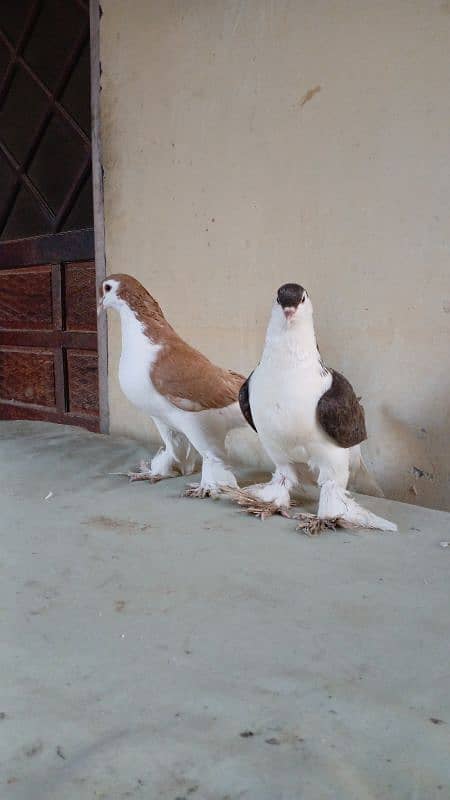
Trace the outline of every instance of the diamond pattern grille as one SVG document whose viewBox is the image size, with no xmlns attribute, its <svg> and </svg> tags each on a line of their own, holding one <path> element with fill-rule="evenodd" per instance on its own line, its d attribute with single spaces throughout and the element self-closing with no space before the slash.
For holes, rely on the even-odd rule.
<svg viewBox="0 0 450 800">
<path fill-rule="evenodd" d="M 2 185 L 0 196 L 0 240 L 8 240 L 93 226 L 91 174 L 89 40 L 89 13 L 87 0 L 3 0 L 0 4 L 0 178 Z"/>
</svg>

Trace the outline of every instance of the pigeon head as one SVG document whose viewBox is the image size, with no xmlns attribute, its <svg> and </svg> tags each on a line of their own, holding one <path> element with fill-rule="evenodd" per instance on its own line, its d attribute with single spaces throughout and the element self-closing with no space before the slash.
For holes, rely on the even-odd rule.
<svg viewBox="0 0 450 800">
<path fill-rule="evenodd" d="M 295 321 L 311 313 L 312 309 L 312 305 L 307 292 L 301 285 L 294 283 L 288 283 L 283 285 L 278 289 L 276 301 L 287 325 L 289 325 Z"/>
<path fill-rule="evenodd" d="M 120 281 L 111 276 L 103 281 L 100 287 L 97 308 L 98 316 L 104 310 L 108 308 L 114 308 L 118 309 L 120 307 L 121 299 L 118 292 L 120 285 Z"/>
<path fill-rule="evenodd" d="M 163 313 L 158 303 L 138 280 L 130 275 L 117 273 L 109 276 L 103 280 L 99 289 L 99 295 L 97 307 L 98 314 L 110 308 L 117 310 L 120 314 L 127 313 L 127 309 L 131 311 L 139 321 L 147 327 L 161 322 L 165 322 Z"/>
</svg>

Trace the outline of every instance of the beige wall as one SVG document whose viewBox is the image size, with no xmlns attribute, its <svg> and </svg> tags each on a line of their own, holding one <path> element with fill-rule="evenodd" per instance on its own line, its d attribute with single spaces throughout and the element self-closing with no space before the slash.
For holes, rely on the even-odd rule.
<svg viewBox="0 0 450 800">
<path fill-rule="evenodd" d="M 158 298 L 177 331 L 219 363 L 248 374 L 259 357 L 271 301 L 277 287 L 286 280 L 305 284 L 313 298 L 319 342 L 326 361 L 345 373 L 364 400 L 370 437 L 366 452 L 388 496 L 438 507 L 449 507 L 449 387 L 450 297 L 449 274 L 450 164 L 449 135 L 450 3 L 439 0 L 246 0 L 104 0 L 101 33 L 103 146 L 104 150 L 107 270 L 131 272 Z M 120 342 L 117 319 L 110 324 L 110 402 L 112 430 L 147 438 L 151 430 L 122 397 L 116 378 Z M 431 475 L 416 480 L 410 472 L 415 465 Z M 308 100 L 308 92 L 319 85 L 320 89 Z"/>
</svg>

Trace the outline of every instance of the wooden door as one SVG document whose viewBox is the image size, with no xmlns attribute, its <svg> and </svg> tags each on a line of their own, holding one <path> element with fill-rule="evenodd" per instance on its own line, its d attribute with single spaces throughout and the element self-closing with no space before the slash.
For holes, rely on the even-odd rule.
<svg viewBox="0 0 450 800">
<path fill-rule="evenodd" d="M 79 425 L 95 430 L 99 429 L 96 302 L 92 197 L 91 159 L 89 15 L 88 3 L 83 0 L 1 0 L 0 10 L 0 419 L 40 419 Z"/>
</svg>

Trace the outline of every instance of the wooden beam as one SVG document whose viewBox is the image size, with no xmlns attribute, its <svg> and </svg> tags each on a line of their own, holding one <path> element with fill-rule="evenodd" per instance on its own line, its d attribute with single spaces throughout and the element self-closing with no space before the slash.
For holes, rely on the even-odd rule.
<svg viewBox="0 0 450 800">
<path fill-rule="evenodd" d="M 97 287 L 106 276 L 105 239 L 104 202 L 100 105 L 101 79 L 100 44 L 100 9 L 99 0 L 90 0 L 90 35 L 91 81 L 92 167 L 94 221 L 95 237 L 95 258 Z M 108 366 L 108 332 L 106 316 L 104 313 L 98 320 L 98 364 L 99 388 L 100 429 L 103 434 L 109 432 Z"/>
<path fill-rule="evenodd" d="M 0 241 L 0 269 L 29 266 L 59 262 L 90 260 L 94 258 L 94 232 L 92 228 L 84 229 L 32 237 L 10 241 Z"/>
</svg>

